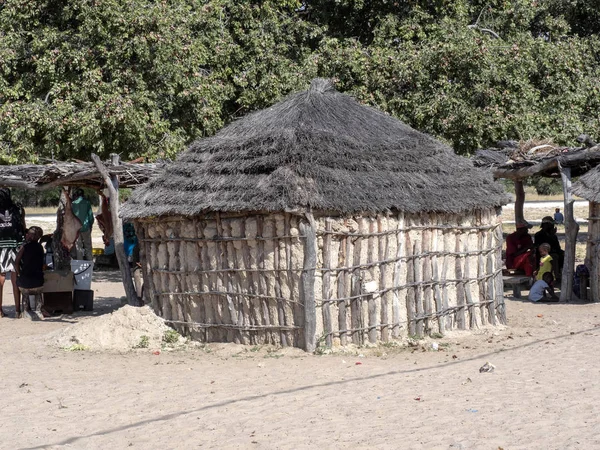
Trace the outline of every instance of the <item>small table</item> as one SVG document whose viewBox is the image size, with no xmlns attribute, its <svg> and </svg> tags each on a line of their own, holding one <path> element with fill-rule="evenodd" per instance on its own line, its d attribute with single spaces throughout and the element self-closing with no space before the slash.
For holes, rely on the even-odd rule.
<svg viewBox="0 0 600 450">
<path fill-rule="evenodd" d="M 513 290 L 513 296 L 516 298 L 521 298 L 521 291 L 522 287 L 529 288 L 530 281 L 530 277 L 525 276 L 521 276 L 515 275 L 517 276 L 503 276 L 503 280 L 504 286 L 511 286 Z"/>
</svg>

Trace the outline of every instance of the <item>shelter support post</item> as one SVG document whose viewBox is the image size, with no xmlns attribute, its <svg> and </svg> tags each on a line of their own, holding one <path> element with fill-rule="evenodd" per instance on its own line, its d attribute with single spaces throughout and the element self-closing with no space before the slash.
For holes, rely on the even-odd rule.
<svg viewBox="0 0 600 450">
<path fill-rule="evenodd" d="M 113 227 L 113 234 L 115 247 L 115 251 L 122 276 L 126 295 L 130 305 L 135 306 L 140 306 L 140 305 L 133 282 L 130 267 L 125 253 L 124 244 L 123 225 L 122 220 L 119 215 L 119 194 L 106 168 L 100 159 L 96 154 L 92 154 L 91 158 L 103 178 L 108 190 L 111 209 L 111 216 Z"/>
<path fill-rule="evenodd" d="M 589 206 L 588 231 L 588 238 L 586 256 L 588 266 L 590 274 L 591 301 L 596 302 L 600 301 L 600 241 L 600 203 L 590 201 Z"/>
<path fill-rule="evenodd" d="M 561 290 L 560 301 L 569 301 L 572 295 L 575 260 L 576 241 L 579 227 L 574 218 L 574 200 L 572 192 L 571 170 L 570 167 L 563 167 L 559 162 L 559 168 L 562 182 L 564 198 L 564 212 L 565 234 L 565 246 L 564 263 L 561 282 Z"/>
<path fill-rule="evenodd" d="M 517 223 L 524 220 L 524 207 L 525 197 L 524 184 L 522 179 L 514 179 L 515 197 L 515 223 Z"/>
<path fill-rule="evenodd" d="M 301 277 L 302 282 L 301 301 L 304 306 L 304 330 L 305 350 L 311 353 L 316 350 L 316 310 L 315 287 L 315 275 L 317 260 L 317 249 L 316 226 L 312 213 L 306 213 L 307 221 L 301 221 L 299 225 L 301 235 L 305 237 L 303 271 Z"/>
</svg>

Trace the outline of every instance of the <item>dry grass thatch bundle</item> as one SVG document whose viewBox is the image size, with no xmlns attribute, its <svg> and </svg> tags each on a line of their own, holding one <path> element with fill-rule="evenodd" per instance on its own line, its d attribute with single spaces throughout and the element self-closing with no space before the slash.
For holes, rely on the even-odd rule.
<svg viewBox="0 0 600 450">
<path fill-rule="evenodd" d="M 454 154 L 450 148 L 431 137 L 415 130 L 387 114 L 360 104 L 348 95 L 337 92 L 329 80 L 315 79 L 308 90 L 290 96 L 274 106 L 249 115 L 225 128 L 213 137 L 198 140 L 159 176 L 135 192 L 123 209 L 123 217 L 137 218 L 161 215 L 195 215 L 210 211 L 301 211 L 310 209 L 341 213 L 403 211 L 414 213 L 425 211 L 456 213 L 501 205 L 508 200 L 501 186 L 492 180 L 491 174 L 473 167 L 470 161 Z"/>
</svg>

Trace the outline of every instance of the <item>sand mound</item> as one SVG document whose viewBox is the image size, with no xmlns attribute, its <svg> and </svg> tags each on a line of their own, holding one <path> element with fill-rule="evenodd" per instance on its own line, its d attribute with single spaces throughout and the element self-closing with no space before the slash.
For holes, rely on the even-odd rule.
<svg viewBox="0 0 600 450">
<path fill-rule="evenodd" d="M 125 351 L 135 348 L 160 348 L 163 342 L 164 333 L 171 330 L 148 306 L 136 307 L 126 305 L 110 314 L 91 318 L 71 326 L 52 336 L 51 343 L 61 348 L 73 348 L 77 346 L 82 346 L 90 350 L 102 350 Z"/>
</svg>

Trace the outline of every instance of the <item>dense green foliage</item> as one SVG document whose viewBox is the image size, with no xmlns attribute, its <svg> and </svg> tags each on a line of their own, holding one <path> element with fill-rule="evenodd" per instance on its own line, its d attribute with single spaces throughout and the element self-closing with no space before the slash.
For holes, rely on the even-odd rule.
<svg viewBox="0 0 600 450">
<path fill-rule="evenodd" d="M 312 77 L 321 76 L 335 78 L 338 89 L 350 93 L 362 102 L 381 108 L 417 128 L 446 140 L 463 155 L 501 139 L 551 138 L 568 145 L 581 131 L 600 138 L 600 15 L 597 0 L 489 0 L 312 0 L 303 8 L 294 0 L 259 1 L 239 0 L 6 0 L 0 4 L 0 162 L 11 163 L 51 158 L 86 158 L 92 150 L 104 156 L 113 151 L 121 154 L 124 160 L 136 157 L 171 158 L 196 137 L 211 135 L 228 122 L 248 112 L 268 106 L 290 92 L 305 88 Z"/>
</svg>

